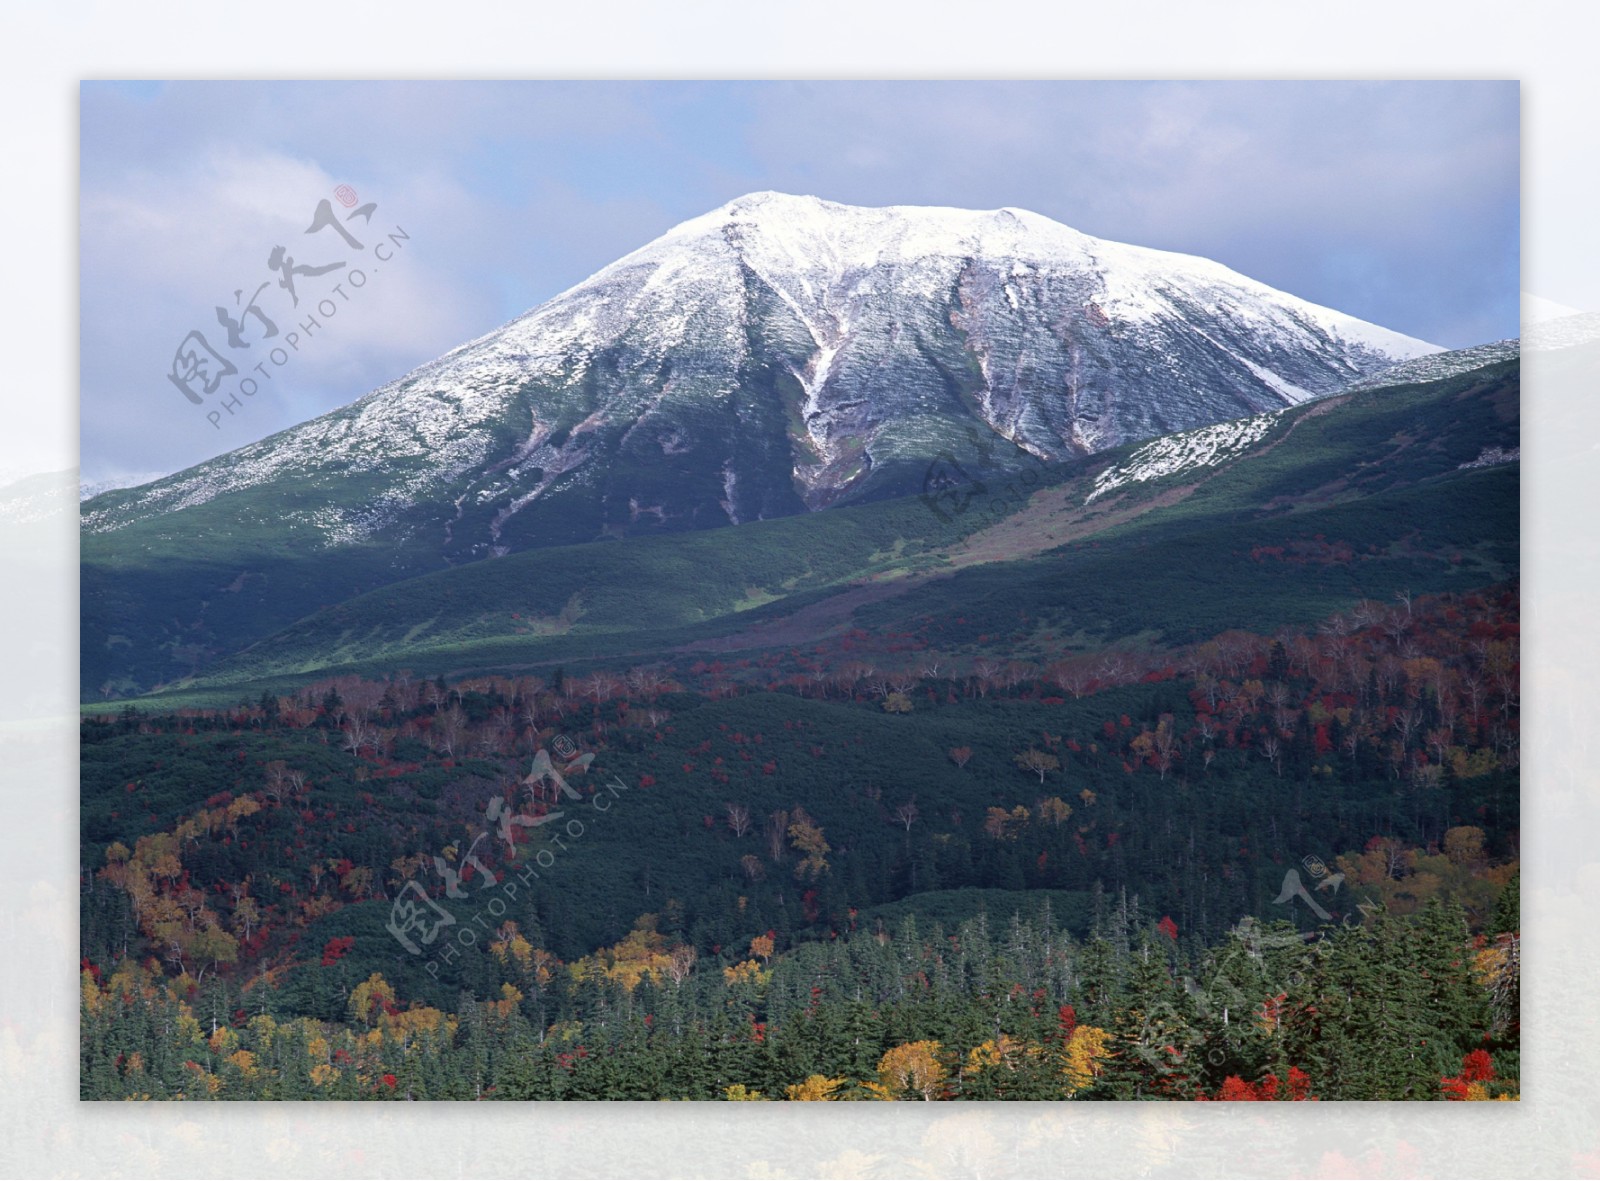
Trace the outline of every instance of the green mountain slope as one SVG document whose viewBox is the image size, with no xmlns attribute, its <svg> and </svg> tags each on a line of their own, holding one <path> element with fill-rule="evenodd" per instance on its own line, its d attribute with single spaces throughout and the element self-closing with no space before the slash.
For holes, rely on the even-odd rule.
<svg viewBox="0 0 1600 1181">
<path fill-rule="evenodd" d="M 941 651 L 974 652 L 1001 645 L 1012 659 L 1072 636 L 1081 644 L 1180 642 L 1232 626 L 1267 627 L 1308 622 L 1366 597 L 1476 586 L 1515 574 L 1517 554 L 1517 466 L 1495 461 L 1518 446 L 1518 363 L 1512 359 L 1434 382 L 1370 390 L 1124 448 L 1072 464 L 1024 471 L 1005 488 L 959 482 L 943 493 L 692 534 L 620 540 L 532 551 L 413 578 L 330 603 L 168 689 L 171 700 L 222 701 L 340 671 L 377 673 L 403 666 L 425 675 L 525 668 L 554 663 L 675 661 L 696 654 L 787 648 L 855 630 L 912 634 Z M 347 563 L 324 584 L 330 601 L 358 580 L 359 566 Z"/>
</svg>

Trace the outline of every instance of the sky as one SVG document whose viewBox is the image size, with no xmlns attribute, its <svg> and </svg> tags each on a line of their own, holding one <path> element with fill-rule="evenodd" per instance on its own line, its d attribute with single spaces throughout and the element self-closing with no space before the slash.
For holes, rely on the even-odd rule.
<svg viewBox="0 0 1600 1181">
<path fill-rule="evenodd" d="M 1097 237 L 1206 256 L 1285 291 L 1446 347 L 1462 347 L 1519 333 L 1519 88 L 1515 82 L 83 82 L 80 92 L 80 465 L 84 482 L 134 483 L 197 463 L 344 404 L 528 310 L 677 224 L 748 192 L 772 189 L 862 205 L 917 204 L 1033 210 Z M 192 330 L 221 358 L 250 357 L 222 391 L 255 372 L 256 393 L 228 414 L 216 409 L 221 393 L 193 405 L 171 376 L 175 356 Z M 219 307 L 237 322 L 246 349 L 229 349 Z M 337 222 L 307 235 L 322 201 Z M 292 260 L 273 270 L 268 259 L 282 245 Z"/>
</svg>

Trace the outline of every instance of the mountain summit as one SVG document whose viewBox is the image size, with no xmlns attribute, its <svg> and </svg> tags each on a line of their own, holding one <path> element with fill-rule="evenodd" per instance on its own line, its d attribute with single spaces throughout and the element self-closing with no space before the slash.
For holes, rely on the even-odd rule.
<svg viewBox="0 0 1600 1181">
<path fill-rule="evenodd" d="M 976 481 L 1157 436 L 1294 405 L 1437 349 L 1266 287 L 1209 260 L 1100 241 L 1023 209 L 857 208 L 810 198 L 758 192 L 684 223 L 530 312 L 342 408 L 170 477 L 92 497 L 82 505 L 83 684 L 97 696 L 122 696 L 186 675 L 309 614 L 382 586 L 515 551 L 738 524 Z M 474 613 L 440 581 L 436 626 Z M 638 586 L 591 588 L 592 595 L 637 596 Z M 558 560 L 568 566 L 600 558 L 568 548 Z"/>
<path fill-rule="evenodd" d="M 449 561 L 604 535 L 736 523 L 918 489 L 930 462 L 942 455 L 978 472 L 1090 453 L 1121 443 L 1302 402 L 1436 347 L 1280 292 L 1205 259 L 1097 240 L 1030 211 L 854 206 L 763 191 L 687 221 L 523 316 L 335 412 L 139 489 L 110 494 L 86 504 L 85 527 L 96 533 L 242 494 L 272 504 L 276 522 L 325 546 L 402 533 Z"/>
</svg>

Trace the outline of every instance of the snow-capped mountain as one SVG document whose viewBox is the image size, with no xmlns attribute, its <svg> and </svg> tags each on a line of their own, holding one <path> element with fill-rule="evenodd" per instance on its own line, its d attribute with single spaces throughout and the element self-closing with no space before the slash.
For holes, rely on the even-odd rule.
<svg viewBox="0 0 1600 1181">
<path fill-rule="evenodd" d="M 1062 459 L 1136 440 L 1297 404 L 1438 348 L 1277 291 L 1205 259 L 1098 240 L 1027 210 L 974 211 L 919 207 L 857 208 L 800 196 L 758 192 L 686 222 L 529 313 L 337 411 L 136 490 L 106 494 L 84 505 L 84 528 L 98 533 L 232 496 L 322 546 L 404 535 L 452 559 L 611 534 L 734 523 L 919 489 L 930 462 L 941 457 L 980 472 L 1027 458 Z"/>
</svg>

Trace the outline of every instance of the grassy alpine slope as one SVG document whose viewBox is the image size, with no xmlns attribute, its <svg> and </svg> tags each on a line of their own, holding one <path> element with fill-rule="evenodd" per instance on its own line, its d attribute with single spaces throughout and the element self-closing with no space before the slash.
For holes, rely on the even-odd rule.
<svg viewBox="0 0 1600 1181">
<path fill-rule="evenodd" d="M 1457 589 L 1506 578 L 1515 573 L 1518 529 L 1515 463 L 1475 466 L 1482 456 L 1518 447 L 1518 364 L 1514 359 L 1434 382 L 1374 389 L 1128 447 L 1059 467 L 1030 470 L 970 501 L 971 483 L 935 499 L 915 497 L 715 530 L 534 550 L 407 579 L 328 604 L 193 676 L 174 681 L 156 700 L 219 703 L 335 673 L 377 674 L 401 666 L 427 676 L 610 662 L 673 661 L 685 653 L 787 647 L 860 628 L 876 633 L 919 633 L 944 652 L 974 654 L 1000 646 L 1013 657 L 1043 656 L 1065 636 L 1079 647 L 1186 642 L 1228 627 L 1302 625 L 1365 598 Z M 353 578 L 355 558 L 339 556 L 334 568 Z"/>
</svg>

